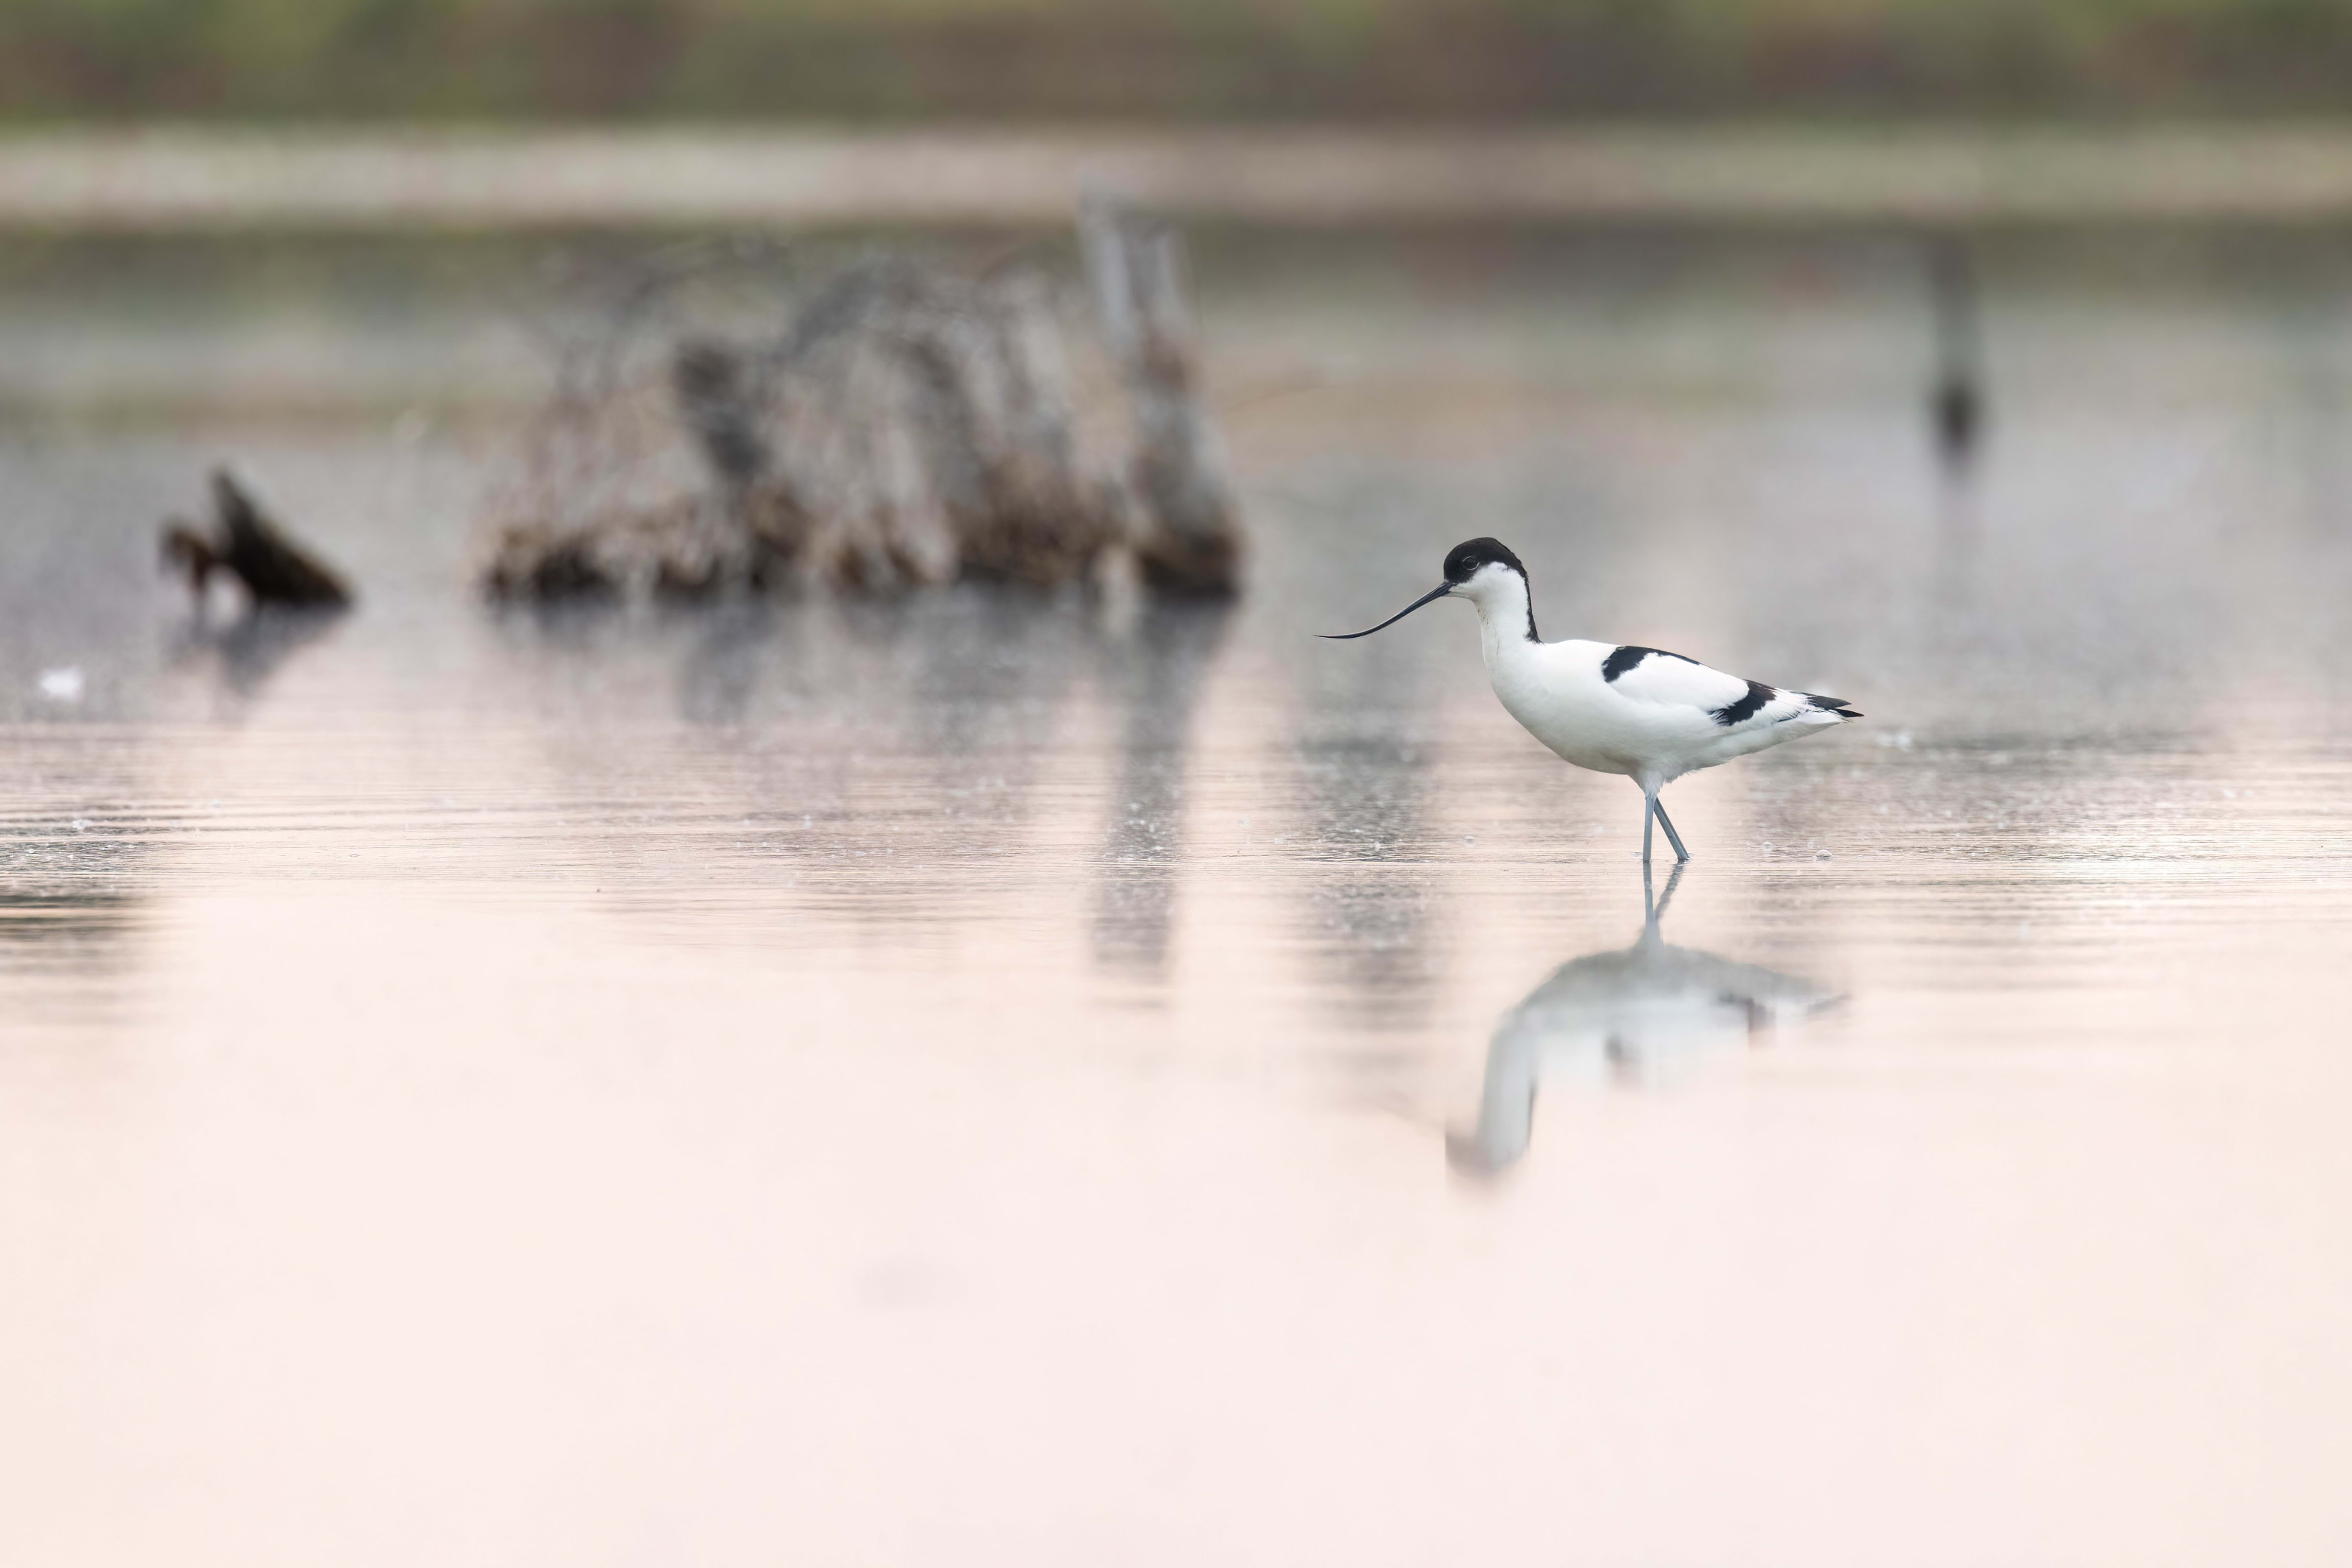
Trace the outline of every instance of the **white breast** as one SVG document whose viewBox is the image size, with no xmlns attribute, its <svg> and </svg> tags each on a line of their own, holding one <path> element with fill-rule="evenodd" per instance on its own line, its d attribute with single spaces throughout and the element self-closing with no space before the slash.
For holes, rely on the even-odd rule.
<svg viewBox="0 0 2352 1568">
<path fill-rule="evenodd" d="M 1549 643 L 1490 636 L 1486 662 L 1492 687 L 1507 711 L 1541 742 L 1570 764 L 1601 772 L 1636 775 L 1658 741 L 1643 714 L 1616 699 L 1599 672 L 1611 645 L 1577 641 Z"/>
</svg>

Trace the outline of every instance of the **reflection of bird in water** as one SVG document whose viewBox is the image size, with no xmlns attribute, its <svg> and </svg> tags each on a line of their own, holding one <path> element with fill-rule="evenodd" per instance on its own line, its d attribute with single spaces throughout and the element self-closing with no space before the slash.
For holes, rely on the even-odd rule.
<svg viewBox="0 0 2352 1568">
<path fill-rule="evenodd" d="M 1801 1020 L 1838 999 L 1807 980 L 1663 942 L 1658 925 L 1683 871 L 1678 864 L 1654 904 L 1644 877 L 1646 916 L 1642 936 L 1629 948 L 1584 956 L 1564 964 L 1499 1021 L 1489 1045 L 1476 1126 L 1470 1134 L 1448 1135 L 1448 1157 L 1456 1167 L 1483 1175 L 1498 1172 L 1523 1156 L 1530 1141 L 1535 1097 L 1543 1078 L 1639 1083 L 1682 1060 L 1740 1041 L 1753 1042 L 1782 1022 Z"/>
<path fill-rule="evenodd" d="M 1976 285 L 1969 254 L 1960 241 L 1947 238 L 1932 246 L 1929 264 L 1937 330 L 1937 371 L 1929 405 L 1938 454 L 1948 470 L 1956 474 L 1966 469 L 1974 456 L 1984 422 Z"/>
<path fill-rule="evenodd" d="M 1504 707 L 1537 738 L 1572 766 L 1633 778 L 1645 793 L 1643 862 L 1651 862 L 1653 823 L 1664 830 L 1679 862 L 1690 857 L 1657 798 L 1664 785 L 1682 776 L 1861 716 L 1841 698 L 1785 690 L 1718 672 L 1686 657 L 1649 647 L 1571 639 L 1548 643 L 1538 639 L 1527 572 L 1512 550 L 1484 537 L 1459 544 L 1444 559 L 1444 581 L 1386 622 L 1335 641 L 1368 636 L 1443 596 L 1466 597 L 1478 610 L 1490 682 Z"/>
</svg>

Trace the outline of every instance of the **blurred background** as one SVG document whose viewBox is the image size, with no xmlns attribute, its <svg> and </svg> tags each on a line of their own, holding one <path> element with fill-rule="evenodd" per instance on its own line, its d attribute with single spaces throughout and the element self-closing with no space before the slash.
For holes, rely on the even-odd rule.
<svg viewBox="0 0 2352 1568">
<path fill-rule="evenodd" d="M 1933 0 L 11 0 L 0 16 L 0 100 L 21 120 L 184 118 L 427 120 L 810 118 L 875 124 L 957 119 L 1501 121 L 1610 116 L 2032 114 L 2078 120 L 2153 113 L 2324 113 L 2338 107 L 2352 54 L 2352 15 L 2331 0 L 2054 0 L 2049 4 Z"/>
<path fill-rule="evenodd" d="M 2292 1564 L 2344 1562 L 2352 1191 L 2341 973 L 2352 921 L 2352 6 L 2331 0 L 0 0 L 0 1560 L 64 1565 L 977 1563 Z M 735 396 L 850 319 L 938 384 L 967 317 L 858 316 L 892 291 L 1000 307 L 1067 406 L 1045 422 L 1088 497 L 1131 529 L 1149 419 L 1138 361 L 1171 366 L 1237 543 L 1237 593 L 1164 592 L 1126 535 L 1055 581 L 881 549 L 877 570 L 544 602 L 485 591 L 502 528 L 567 521 L 690 555 L 807 430 L 898 506 L 908 462 L 856 398 Z M 1859 706 L 1866 720 L 1675 785 L 1691 868 L 1643 877 L 1636 792 L 1545 754 L 1496 707 L 1460 605 L 1338 643 L 1426 590 L 1450 545 L 1491 533 L 1527 559 L 1543 633 L 1654 645 Z M 220 467 L 356 596 L 342 613 L 271 608 L 158 559 L 166 518 L 208 527 Z M 1077 215 L 1088 198 L 1126 212 L 1171 305 L 1165 356 L 1123 354 Z"/>
</svg>

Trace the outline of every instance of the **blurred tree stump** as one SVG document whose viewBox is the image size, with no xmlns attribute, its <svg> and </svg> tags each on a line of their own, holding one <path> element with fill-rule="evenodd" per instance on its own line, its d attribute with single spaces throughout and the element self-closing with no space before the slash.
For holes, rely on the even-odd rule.
<svg viewBox="0 0 2352 1568">
<path fill-rule="evenodd" d="M 329 609 L 348 607 L 352 595 L 341 577 L 305 550 L 241 487 L 225 468 L 211 475 L 215 528 L 208 533 L 180 518 L 167 519 L 162 540 L 165 562 L 184 573 L 200 602 L 213 573 L 224 570 L 242 582 L 254 605 Z"/>
<path fill-rule="evenodd" d="M 742 342 L 698 332 L 662 344 L 659 373 L 631 377 L 609 350 L 562 371 L 535 440 L 530 470 L 496 540 L 483 582 L 494 600 L 546 602 L 646 595 L 688 599 L 799 583 L 876 593 L 972 580 L 1044 587 L 1091 579 L 1108 551 L 1130 546 L 1147 585 L 1187 593 L 1231 591 L 1239 531 L 1205 415 L 1199 410 L 1169 235 L 1143 246 L 1121 308 L 1145 370 L 1127 370 L 1128 350 L 1108 344 L 1135 405 L 1139 449 L 1131 460 L 1105 461 L 1085 449 L 1066 336 L 1048 278 L 1021 267 L 969 274 L 889 256 L 847 266 L 807 297 L 773 338 Z M 657 461 L 633 455 L 669 442 L 686 451 L 695 481 L 664 497 L 642 493 Z"/>
</svg>

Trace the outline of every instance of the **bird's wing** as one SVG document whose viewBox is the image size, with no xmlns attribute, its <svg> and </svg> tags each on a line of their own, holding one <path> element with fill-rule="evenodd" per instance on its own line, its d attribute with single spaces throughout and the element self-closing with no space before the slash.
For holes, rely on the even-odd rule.
<svg viewBox="0 0 2352 1568">
<path fill-rule="evenodd" d="M 1634 701 L 1669 706 L 1701 709 L 1712 714 L 1748 702 L 1753 684 L 1678 655 L 1654 650 L 1641 650 L 1639 658 L 1627 657 L 1636 650 L 1620 648 L 1603 664 L 1604 678 L 1616 694 Z M 1618 665 L 1617 673 L 1610 678 L 1610 665 Z"/>
</svg>

